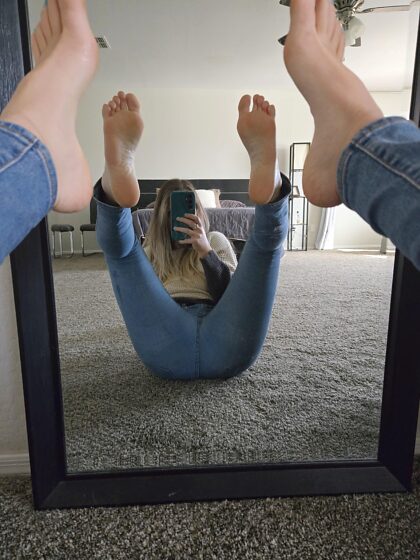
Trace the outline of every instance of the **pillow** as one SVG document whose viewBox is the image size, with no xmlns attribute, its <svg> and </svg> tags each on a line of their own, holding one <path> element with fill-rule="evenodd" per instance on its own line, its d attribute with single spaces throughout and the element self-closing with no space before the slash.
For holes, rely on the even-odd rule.
<svg viewBox="0 0 420 560">
<path fill-rule="evenodd" d="M 220 201 L 221 205 L 221 208 L 231 208 L 246 207 L 246 204 L 243 203 L 239 201 L 233 200 L 222 200 Z"/>
<path fill-rule="evenodd" d="M 221 208 L 220 195 L 220 189 L 214 188 L 209 190 L 211 190 L 214 192 L 216 205 L 217 208 Z"/>
<path fill-rule="evenodd" d="M 198 189 L 195 191 L 200 201 L 204 208 L 216 208 L 216 199 L 214 191 L 211 189 Z"/>
</svg>

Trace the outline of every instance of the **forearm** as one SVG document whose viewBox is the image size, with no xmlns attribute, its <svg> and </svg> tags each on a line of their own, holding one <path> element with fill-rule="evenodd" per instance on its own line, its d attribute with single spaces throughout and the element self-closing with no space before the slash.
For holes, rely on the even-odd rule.
<svg viewBox="0 0 420 560">
<path fill-rule="evenodd" d="M 231 275 L 228 266 L 222 261 L 218 257 L 215 251 L 211 250 L 205 257 L 200 259 L 203 267 L 206 278 L 208 291 L 216 303 L 221 298 L 227 287 L 230 281 Z"/>
</svg>

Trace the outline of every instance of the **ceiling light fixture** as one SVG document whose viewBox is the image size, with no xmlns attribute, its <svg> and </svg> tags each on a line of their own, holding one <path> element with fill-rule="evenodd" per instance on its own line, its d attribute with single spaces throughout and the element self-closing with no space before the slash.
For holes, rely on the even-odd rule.
<svg viewBox="0 0 420 560">
<path fill-rule="evenodd" d="M 345 33 L 345 42 L 346 46 L 361 46 L 361 37 L 365 29 L 365 25 L 356 16 L 356 14 L 365 14 L 377 12 L 392 12 L 407 11 L 420 6 L 420 0 L 412 0 L 407 4 L 402 5 L 380 6 L 370 8 L 362 9 L 365 0 L 334 0 L 334 5 L 337 17 L 341 24 Z M 279 0 L 280 5 L 290 7 L 290 0 Z M 280 44 L 285 45 L 287 34 L 278 40 Z"/>
<path fill-rule="evenodd" d="M 357 41 L 364 33 L 365 27 L 364 23 L 357 17 L 353 17 L 348 24 L 343 24 L 343 28 L 345 37 L 345 46 L 353 46 Z"/>
</svg>

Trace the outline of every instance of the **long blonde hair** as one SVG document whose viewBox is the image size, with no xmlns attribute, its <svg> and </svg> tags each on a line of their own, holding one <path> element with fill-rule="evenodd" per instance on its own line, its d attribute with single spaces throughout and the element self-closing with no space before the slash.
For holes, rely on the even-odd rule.
<svg viewBox="0 0 420 560">
<path fill-rule="evenodd" d="M 173 274 L 182 276 L 189 275 L 193 272 L 202 272 L 198 255 L 189 245 L 178 245 L 174 251 L 174 244 L 171 238 L 170 196 L 173 191 L 195 191 L 193 184 L 189 181 L 177 179 L 171 179 L 162 184 L 158 191 L 152 217 L 144 243 L 144 247 L 149 249 L 151 263 L 159 279 L 164 282 Z M 207 214 L 196 194 L 196 214 L 200 219 L 207 235 L 209 229 L 209 222 Z"/>
</svg>

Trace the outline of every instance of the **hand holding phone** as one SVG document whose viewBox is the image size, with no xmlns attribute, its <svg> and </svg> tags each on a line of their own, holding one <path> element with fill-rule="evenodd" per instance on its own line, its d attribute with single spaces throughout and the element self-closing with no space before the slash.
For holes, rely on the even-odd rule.
<svg viewBox="0 0 420 560">
<path fill-rule="evenodd" d="M 192 246 L 190 247 L 197 252 L 199 258 L 203 258 L 207 256 L 212 249 L 207 236 L 205 228 L 204 228 L 199 216 L 195 214 L 185 214 L 184 217 L 177 218 L 178 224 L 176 231 L 186 234 L 186 238 L 177 242 L 180 245 Z"/>
</svg>

